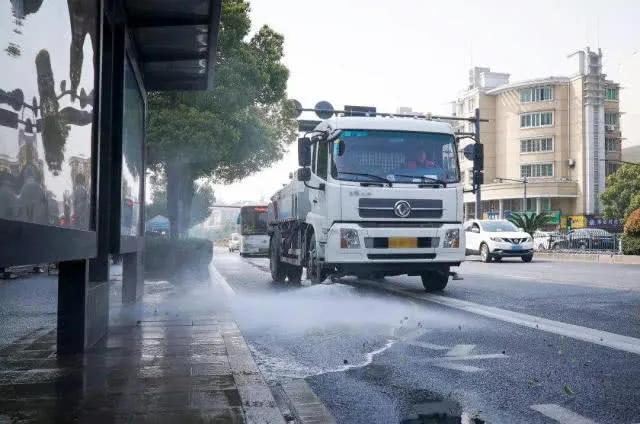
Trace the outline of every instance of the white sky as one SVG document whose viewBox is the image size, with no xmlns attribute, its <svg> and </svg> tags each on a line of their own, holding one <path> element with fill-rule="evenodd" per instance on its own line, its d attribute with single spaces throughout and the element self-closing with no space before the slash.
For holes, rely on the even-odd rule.
<svg viewBox="0 0 640 424">
<path fill-rule="evenodd" d="M 603 48 L 604 70 L 610 79 L 617 80 L 630 92 L 640 93 L 640 61 L 634 53 L 640 51 L 640 3 L 636 0 L 562 0 L 539 0 L 532 2 L 505 0 L 460 1 L 452 0 L 441 2 L 420 0 L 251 0 L 253 30 L 267 24 L 285 36 L 285 62 L 290 71 L 288 94 L 309 108 L 320 100 L 328 100 L 337 109 L 347 104 L 377 106 L 379 111 L 395 111 L 398 106 L 409 106 L 418 111 L 449 114 L 448 104 L 467 83 L 469 66 L 487 66 L 494 71 L 511 73 L 511 81 L 554 75 L 569 75 L 576 71 L 566 56 L 587 46 Z M 288 174 L 297 167 L 295 143 L 285 159 L 271 167 L 232 185 L 215 187 L 218 202 L 265 201 L 288 180 Z M 626 98 L 624 89 L 621 94 L 621 108 L 629 116 L 640 113 L 640 104 L 637 98 Z M 627 134 L 623 117 L 623 137 L 640 143 L 640 134 Z"/>
</svg>

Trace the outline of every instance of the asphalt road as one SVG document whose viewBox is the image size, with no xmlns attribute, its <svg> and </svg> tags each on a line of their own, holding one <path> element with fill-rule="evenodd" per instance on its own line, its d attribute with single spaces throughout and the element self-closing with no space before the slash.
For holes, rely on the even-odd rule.
<svg viewBox="0 0 640 424">
<path fill-rule="evenodd" d="M 476 261 L 465 262 L 459 269 L 463 281 L 451 281 L 445 291 L 438 295 L 425 294 L 417 277 L 395 277 L 373 282 L 347 278 L 333 284 L 295 286 L 271 282 L 266 258 L 243 258 L 220 249 L 213 255 L 216 267 L 232 291 L 232 310 L 266 378 L 274 385 L 303 377 L 339 423 L 484 423 L 640 423 L 640 266 L 535 261 L 527 265 L 518 260 L 486 264 Z M 429 418 L 438 412 L 440 419 Z"/>
</svg>

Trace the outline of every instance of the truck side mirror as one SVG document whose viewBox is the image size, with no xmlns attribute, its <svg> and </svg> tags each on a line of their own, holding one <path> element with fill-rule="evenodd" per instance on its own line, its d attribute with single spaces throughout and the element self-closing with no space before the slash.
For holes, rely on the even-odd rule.
<svg viewBox="0 0 640 424">
<path fill-rule="evenodd" d="M 302 137 L 298 139 L 298 160 L 299 166 L 303 167 L 307 167 L 311 165 L 311 139 Z"/>
<path fill-rule="evenodd" d="M 297 172 L 297 180 L 301 182 L 306 182 L 310 180 L 311 178 L 311 172 L 310 168 L 305 167 L 303 168 L 299 168 Z"/>
</svg>

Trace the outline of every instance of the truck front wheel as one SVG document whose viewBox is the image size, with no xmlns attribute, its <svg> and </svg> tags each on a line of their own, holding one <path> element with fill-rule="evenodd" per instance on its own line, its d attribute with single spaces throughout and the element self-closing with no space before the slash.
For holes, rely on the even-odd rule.
<svg viewBox="0 0 640 424">
<path fill-rule="evenodd" d="M 289 283 L 294 284 L 300 284 L 301 282 L 301 278 L 303 270 L 302 266 L 289 265 L 287 266 L 287 270 L 286 272 Z"/>
<path fill-rule="evenodd" d="M 317 248 L 315 234 L 312 234 L 308 248 L 306 269 L 307 267 L 307 277 L 311 282 L 313 284 L 317 284 L 322 283 L 326 279 L 327 275 L 323 269 L 319 257 L 318 249 Z"/>
<path fill-rule="evenodd" d="M 270 268 L 272 280 L 279 283 L 284 281 L 286 277 L 286 273 L 285 264 L 280 261 L 280 235 L 278 231 L 276 231 L 271 238 L 270 245 Z"/>
<path fill-rule="evenodd" d="M 432 270 L 421 273 L 421 278 L 425 291 L 429 292 L 438 291 L 444 290 L 447 285 L 449 277 L 449 268 L 441 270 Z"/>
</svg>

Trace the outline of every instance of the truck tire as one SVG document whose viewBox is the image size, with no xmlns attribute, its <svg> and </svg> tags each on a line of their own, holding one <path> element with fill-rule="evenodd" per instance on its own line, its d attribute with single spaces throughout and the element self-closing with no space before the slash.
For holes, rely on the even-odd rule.
<svg viewBox="0 0 640 424">
<path fill-rule="evenodd" d="M 285 264 L 280 261 L 280 234 L 277 230 L 271 238 L 270 245 L 270 270 L 273 281 L 280 283 L 285 281 L 286 275 L 286 268 Z"/>
<path fill-rule="evenodd" d="M 298 266 L 287 264 L 286 269 L 286 273 L 289 283 L 294 284 L 300 284 L 303 270 L 303 266 Z"/>
<path fill-rule="evenodd" d="M 326 271 L 323 271 L 322 264 L 319 259 L 316 242 L 315 234 L 312 234 L 309 244 L 308 248 L 307 257 L 307 277 L 311 282 L 313 284 L 317 284 L 322 283 L 326 279 L 327 275 Z"/>
<path fill-rule="evenodd" d="M 425 291 L 429 292 L 440 291 L 444 290 L 447 285 L 449 277 L 449 268 L 441 270 L 433 270 L 424 272 L 421 274 L 421 278 Z"/>
</svg>

